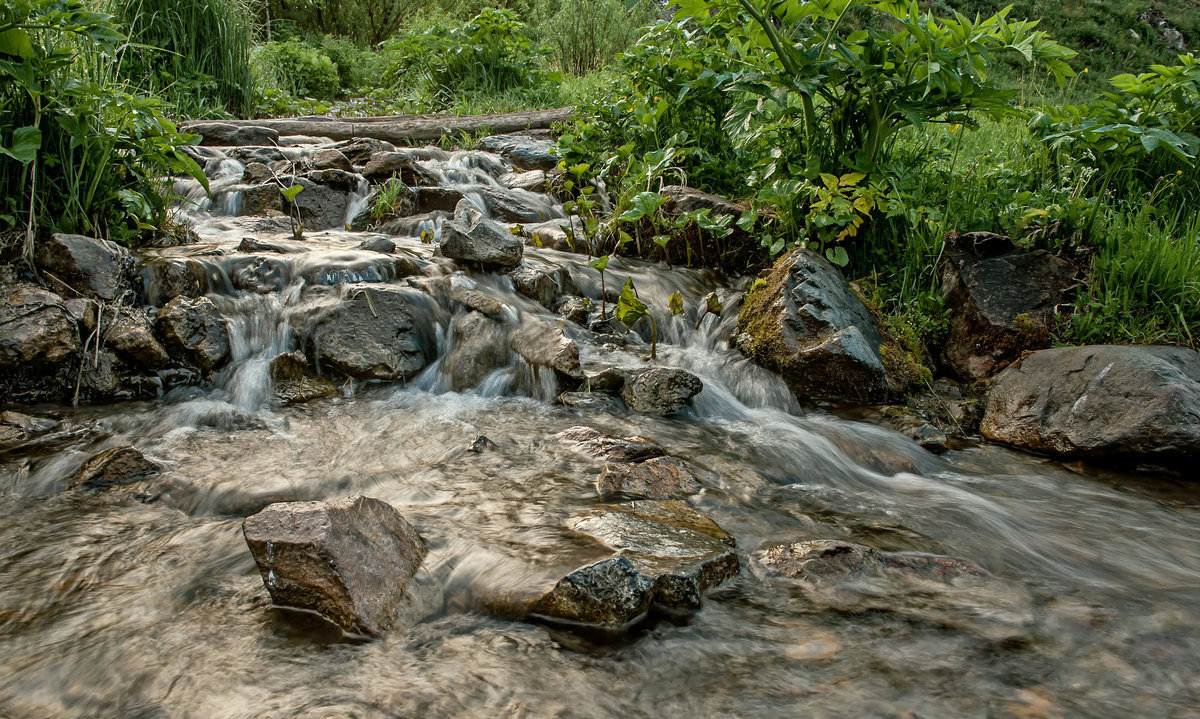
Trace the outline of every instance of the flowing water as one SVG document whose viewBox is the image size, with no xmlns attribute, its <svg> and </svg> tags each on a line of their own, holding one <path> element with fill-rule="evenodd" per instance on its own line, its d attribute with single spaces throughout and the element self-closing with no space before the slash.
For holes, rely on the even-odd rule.
<svg viewBox="0 0 1200 719">
<path fill-rule="evenodd" d="M 1200 717 L 1200 493 L 1195 486 L 1069 467 L 991 445 L 967 443 L 939 458 L 885 427 L 796 403 L 780 380 L 730 350 L 740 285 L 710 273 L 616 259 L 607 270 L 610 287 L 631 276 L 654 308 L 679 289 L 689 309 L 681 318 L 660 315 L 660 365 L 686 368 L 705 382 L 692 410 L 669 419 L 552 405 L 556 381 L 515 357 L 469 392 L 451 392 L 439 359 L 407 383 L 345 383 L 338 396 L 288 408 L 274 401 L 267 363 L 297 343 L 292 324 L 307 285 L 398 281 L 388 256 L 353 249 L 368 235 L 341 231 L 308 234 L 308 252 L 247 254 L 234 250 L 244 236 L 285 243 L 290 233 L 253 218 L 229 218 L 236 196 L 194 209 L 203 243 L 147 255 L 147 297 L 161 290 L 154 268 L 173 263 L 197 274 L 229 322 L 234 361 L 204 386 L 171 389 L 152 402 L 36 410 L 94 431 L 39 451 L 0 453 L 0 716 L 225 717 Z M 703 610 L 690 618 L 652 621 L 619 642 L 487 615 L 477 597 L 517 586 L 570 561 L 575 548 L 564 522 L 598 503 L 593 484 L 601 466 L 553 437 L 574 424 L 648 437 L 697 467 L 704 490 L 690 502 L 738 538 L 743 574 L 708 594 Z M 431 546 L 402 625 L 377 642 L 343 643 L 313 624 L 274 609 L 241 535 L 241 520 L 274 499 L 333 499 L 356 494 L 375 496 L 397 507 Z M 839 538 L 883 549 L 951 555 L 979 563 L 1023 599 L 1028 617 L 1005 625 L 1011 597 L 980 595 L 968 618 L 942 612 L 938 595 L 908 600 L 904 608 L 836 611 L 811 605 L 792 583 L 754 571 L 756 549 L 813 538 Z M 99 494 L 65 488 L 80 463 L 101 448 L 131 443 L 165 468 L 157 480 Z M 552 314 L 516 292 L 504 275 L 458 272 L 416 237 L 390 237 L 429 276 L 445 275 L 504 303 L 508 324 Z M 588 369 L 641 366 L 646 349 L 565 323 Z M 526 263 L 565 266 L 584 294 L 599 299 L 600 279 L 581 256 L 528 248 Z M 453 340 L 449 323 L 465 309 L 429 301 L 425 316 L 443 358 Z M 718 291 L 728 310 L 695 326 L 697 309 L 707 291 Z M 497 444 L 494 452 L 467 451 L 481 433 Z"/>
</svg>

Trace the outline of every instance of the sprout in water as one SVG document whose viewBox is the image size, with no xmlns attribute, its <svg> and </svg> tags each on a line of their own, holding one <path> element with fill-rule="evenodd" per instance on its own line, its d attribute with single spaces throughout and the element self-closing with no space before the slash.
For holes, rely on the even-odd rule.
<svg viewBox="0 0 1200 719">
<path fill-rule="evenodd" d="M 622 290 L 614 313 L 617 319 L 629 328 L 643 317 L 649 317 L 652 328 L 652 336 L 650 360 L 656 359 L 657 326 L 653 315 L 649 312 L 646 304 L 640 300 L 632 283 L 632 278 L 628 278 Z"/>
</svg>

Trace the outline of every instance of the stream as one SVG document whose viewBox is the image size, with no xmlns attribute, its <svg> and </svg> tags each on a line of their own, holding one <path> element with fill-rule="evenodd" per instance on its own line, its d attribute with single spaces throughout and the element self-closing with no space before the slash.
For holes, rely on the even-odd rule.
<svg viewBox="0 0 1200 719">
<path fill-rule="evenodd" d="M 142 254 L 144 290 L 150 300 L 162 292 L 159 267 L 173 263 L 194 269 L 229 325 L 233 361 L 202 385 L 167 388 L 153 401 L 31 410 L 95 431 L 34 451 L 0 453 L 0 716 L 9 717 L 923 717 L 1200 717 L 1200 490 L 1194 485 L 1063 464 L 990 444 L 967 442 L 938 457 L 864 412 L 798 404 L 781 380 L 730 349 L 744 280 L 619 257 L 607 266 L 608 291 L 630 278 L 658 317 L 658 365 L 687 369 L 705 385 L 688 410 L 663 418 L 614 408 L 553 405 L 562 387 L 515 355 L 469 390 L 455 391 L 444 365 L 463 306 L 426 294 L 418 321 L 431 328 L 432 362 L 406 382 L 337 381 L 338 395 L 288 407 L 274 398 L 269 360 L 298 346 L 294 322 L 313 302 L 307 287 L 362 282 L 400 284 L 395 258 L 504 304 L 503 322 L 516 326 L 530 317 L 555 323 L 578 344 L 584 370 L 646 366 L 648 330 L 620 339 L 567 322 L 516 290 L 506 274 L 459 270 L 420 239 L 447 220 L 435 217 L 391 233 L 309 230 L 299 252 L 239 251 L 243 238 L 283 245 L 292 241 L 286 221 L 236 216 L 239 198 L 228 194 L 190 208 L 201 243 Z M 515 588 L 570 561 L 577 550 L 564 522 L 599 503 L 594 484 L 602 465 L 554 437 L 579 424 L 618 436 L 643 435 L 694 466 L 704 490 L 687 501 L 738 539 L 742 573 L 707 594 L 703 609 L 690 617 L 656 618 L 617 638 L 488 615 L 479 597 Z M 334 499 L 361 493 L 390 503 L 419 530 L 431 549 L 415 582 L 409 615 L 381 640 L 342 642 L 318 623 L 274 609 L 241 532 L 242 520 L 273 500 Z M 815 606 L 791 582 L 757 571 L 755 552 L 776 545 L 825 537 L 887 550 L 947 555 L 977 563 L 1010 588 L 1010 594 L 969 596 L 966 611 L 947 611 L 938 595 L 852 610 Z M 80 463 L 103 448 L 131 443 L 165 470 L 155 480 L 102 492 L 66 489 Z M 421 162 L 465 195 L 508 167 L 485 153 L 431 153 Z M 600 299 L 600 278 L 584 256 L 529 246 L 525 265 L 564 268 L 584 296 Z M 716 291 L 726 310 L 695 324 L 707 293 Z M 397 244 L 391 255 L 356 249 L 377 236 Z M 362 187 L 348 198 L 348 220 L 369 200 Z M 664 310 L 677 290 L 687 310 L 676 318 Z M 468 450 L 479 434 L 496 443 L 493 451 Z M 241 177 L 241 164 L 229 159 L 220 177 Z M 551 217 L 562 209 L 539 195 Z"/>
</svg>

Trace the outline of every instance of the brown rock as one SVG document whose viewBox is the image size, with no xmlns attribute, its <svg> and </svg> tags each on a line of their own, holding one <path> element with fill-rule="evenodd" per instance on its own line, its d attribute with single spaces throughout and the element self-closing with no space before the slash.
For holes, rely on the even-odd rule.
<svg viewBox="0 0 1200 719">
<path fill-rule="evenodd" d="M 676 499 L 698 493 L 701 489 L 694 472 L 685 462 L 669 457 L 657 457 L 634 463 L 606 463 L 604 470 L 596 481 L 596 488 L 601 500 L 610 501 L 621 498 Z"/>
<path fill-rule="evenodd" d="M 104 489 L 114 486 L 128 484 L 146 479 L 158 474 L 160 469 L 157 464 L 145 458 L 140 451 L 130 446 L 122 446 L 109 449 L 87 459 L 68 485 L 73 488 L 83 486 L 94 489 Z"/>
</svg>

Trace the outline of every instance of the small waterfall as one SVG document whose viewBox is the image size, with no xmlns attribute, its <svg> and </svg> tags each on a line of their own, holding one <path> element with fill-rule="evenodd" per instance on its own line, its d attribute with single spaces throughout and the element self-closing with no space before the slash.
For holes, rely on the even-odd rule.
<svg viewBox="0 0 1200 719">
<path fill-rule="evenodd" d="M 374 194 L 369 181 L 360 176 L 355 190 L 351 194 L 347 203 L 347 209 L 344 221 L 344 226 L 350 230 L 354 220 L 368 205 Z"/>
</svg>

